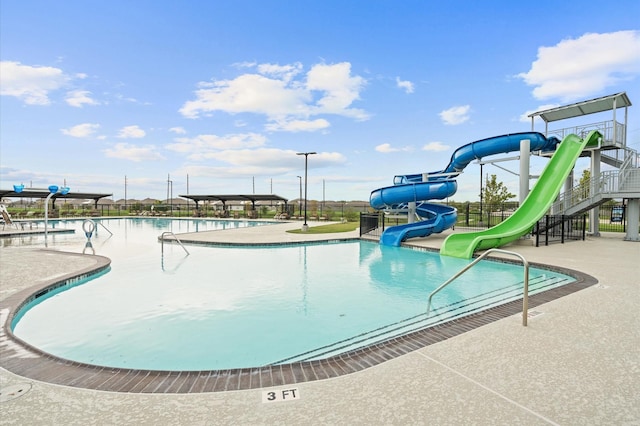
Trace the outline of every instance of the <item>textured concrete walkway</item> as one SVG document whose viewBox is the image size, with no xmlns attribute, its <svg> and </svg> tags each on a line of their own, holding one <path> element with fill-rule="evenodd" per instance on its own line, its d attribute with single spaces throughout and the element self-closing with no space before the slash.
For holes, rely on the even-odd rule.
<svg viewBox="0 0 640 426">
<path fill-rule="evenodd" d="M 622 235 L 609 235 L 584 241 L 536 248 L 529 245 L 515 245 L 507 248 L 522 254 L 530 261 L 580 270 L 597 278 L 599 283 L 584 290 L 537 307 L 530 314 L 528 327 L 522 327 L 520 315 L 515 315 L 351 375 L 292 386 L 217 393 L 173 395 L 113 393 L 59 386 L 33 381 L 0 369 L 0 424 L 58 425 L 279 424 L 491 424 L 640 425 L 640 321 L 637 314 L 640 297 L 640 243 L 622 241 Z M 90 257 L 4 246 L 0 251 L 0 300 L 40 282 L 90 267 L 95 260 Z M 292 235 L 284 231 L 296 223 L 207 233 L 212 242 L 289 242 Z M 438 248 L 445 235 L 436 235 L 412 243 Z M 274 396 L 283 402 L 269 402 Z M 356 236 L 336 234 L 336 238 Z"/>
</svg>

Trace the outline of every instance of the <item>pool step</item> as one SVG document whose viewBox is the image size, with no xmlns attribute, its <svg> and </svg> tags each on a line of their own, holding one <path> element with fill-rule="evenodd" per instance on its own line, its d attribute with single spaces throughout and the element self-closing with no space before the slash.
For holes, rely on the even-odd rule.
<svg viewBox="0 0 640 426">
<path fill-rule="evenodd" d="M 323 359 L 335 355 L 379 343 L 403 335 L 431 327 L 472 314 L 477 312 L 522 298 L 523 290 L 523 282 L 519 282 L 498 289 L 483 293 L 471 298 L 446 305 L 438 305 L 436 300 L 428 317 L 425 312 L 382 327 L 345 339 L 272 363 L 277 364 Z M 529 279 L 529 291 L 530 295 L 551 289 L 569 283 L 568 279 L 557 277 L 548 277 L 543 274 Z"/>
</svg>

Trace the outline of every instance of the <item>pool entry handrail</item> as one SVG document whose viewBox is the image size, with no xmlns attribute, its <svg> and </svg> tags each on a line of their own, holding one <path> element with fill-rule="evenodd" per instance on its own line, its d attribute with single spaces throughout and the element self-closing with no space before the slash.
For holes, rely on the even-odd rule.
<svg viewBox="0 0 640 426">
<path fill-rule="evenodd" d="M 95 230 L 97 236 L 97 224 L 100 224 L 110 235 L 109 239 L 113 234 L 105 225 L 100 222 L 96 222 L 91 219 L 86 219 L 83 221 L 82 228 L 87 239 L 85 246 L 82 253 L 86 254 L 87 250 L 91 250 L 92 254 L 95 255 L 95 248 L 94 250 L 91 239 Z"/>
<path fill-rule="evenodd" d="M 92 224 L 93 226 L 91 232 L 92 233 L 94 229 L 95 230 L 97 236 L 97 225 L 99 225 L 103 228 L 112 236 L 113 236 L 113 234 L 101 221 L 97 221 L 97 222 L 91 219 L 85 219 L 83 223 L 83 229 L 86 235 L 88 233 L 87 229 L 85 229 L 85 225 L 88 224 Z M 90 235 L 87 235 L 87 238 L 90 238 Z"/>
<path fill-rule="evenodd" d="M 527 321 L 529 285 L 529 263 L 521 254 L 514 252 L 495 248 L 491 248 L 483 253 L 472 262 L 467 265 L 452 277 L 430 293 L 428 300 L 427 310 L 426 314 L 428 317 L 431 307 L 432 297 L 445 287 L 458 278 L 490 254 L 495 253 L 500 253 L 505 255 L 509 255 L 517 257 L 522 261 L 524 269 L 524 278 L 523 301 L 522 324 L 523 326 L 527 326 Z"/>
<path fill-rule="evenodd" d="M 169 235 L 173 237 L 176 242 L 182 247 L 187 254 L 188 255 L 190 254 L 186 248 L 176 235 L 172 232 L 170 231 L 166 231 L 162 233 L 160 238 L 161 242 L 161 253 L 164 254 L 164 247 L 165 235 L 169 234 Z"/>
</svg>

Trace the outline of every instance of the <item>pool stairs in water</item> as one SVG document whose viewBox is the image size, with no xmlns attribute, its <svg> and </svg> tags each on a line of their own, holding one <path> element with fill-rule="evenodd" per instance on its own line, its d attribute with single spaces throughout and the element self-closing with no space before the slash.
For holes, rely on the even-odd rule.
<svg viewBox="0 0 640 426">
<path fill-rule="evenodd" d="M 436 296 L 428 318 L 426 312 L 414 316 L 331 344 L 316 348 L 300 354 L 274 362 L 270 365 L 281 364 L 322 359 L 335 355 L 358 349 L 431 327 L 516 300 L 522 299 L 524 282 L 516 283 L 478 295 L 474 297 L 445 305 L 438 305 Z M 568 279 L 560 277 L 550 277 L 543 273 L 529 278 L 529 294 L 532 295 L 572 282 Z"/>
</svg>

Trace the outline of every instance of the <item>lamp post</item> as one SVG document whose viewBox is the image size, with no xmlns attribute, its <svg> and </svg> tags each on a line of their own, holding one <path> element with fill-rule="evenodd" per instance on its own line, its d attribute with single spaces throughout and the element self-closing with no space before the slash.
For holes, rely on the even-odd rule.
<svg viewBox="0 0 640 426">
<path fill-rule="evenodd" d="M 299 179 L 299 199 L 298 203 L 299 207 L 299 216 L 303 215 L 302 214 L 302 176 L 297 176 Z"/>
<path fill-rule="evenodd" d="M 45 218 L 44 225 L 45 247 L 48 247 L 48 239 L 47 241 L 48 233 L 48 207 L 49 201 L 54 195 L 59 194 L 65 195 L 71 190 L 67 187 L 60 188 L 56 185 L 52 185 L 48 187 L 50 193 L 45 200 Z"/>
<path fill-rule="evenodd" d="M 306 152 L 302 153 L 298 153 L 295 155 L 304 155 L 305 157 L 305 185 L 304 208 L 304 223 L 302 227 L 302 232 L 306 232 L 308 230 L 307 219 L 307 190 L 308 184 L 307 186 L 308 166 L 308 156 L 318 154 L 315 152 Z"/>
<path fill-rule="evenodd" d="M 168 202 L 170 208 L 170 212 L 169 215 L 172 216 L 172 186 L 173 182 L 170 178 L 170 174 L 168 174 L 167 185 L 167 204 Z"/>
<path fill-rule="evenodd" d="M 483 163 L 480 163 L 480 209 L 479 207 L 480 215 L 480 222 L 482 223 L 483 218 L 482 214 L 483 194 Z"/>
</svg>

